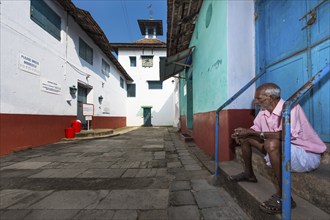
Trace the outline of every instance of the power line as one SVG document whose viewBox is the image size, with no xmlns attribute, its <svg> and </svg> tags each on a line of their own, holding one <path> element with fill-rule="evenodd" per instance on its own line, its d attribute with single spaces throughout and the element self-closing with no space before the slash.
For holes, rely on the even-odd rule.
<svg viewBox="0 0 330 220">
<path fill-rule="evenodd" d="M 122 0 L 121 3 L 123 11 L 124 17 L 125 22 L 129 37 L 131 42 L 133 42 L 133 39 L 130 26 L 129 23 L 129 18 L 126 5 L 125 2 L 125 0 Z"/>
</svg>

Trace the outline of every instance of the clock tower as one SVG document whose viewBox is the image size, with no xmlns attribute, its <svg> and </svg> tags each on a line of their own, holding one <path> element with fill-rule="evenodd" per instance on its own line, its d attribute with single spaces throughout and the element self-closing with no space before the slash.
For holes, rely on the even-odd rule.
<svg viewBox="0 0 330 220">
<path fill-rule="evenodd" d="M 132 43 L 112 43 L 111 46 L 118 55 L 118 60 L 120 63 L 130 75 L 134 81 L 127 84 L 127 126 L 172 126 L 177 124 L 179 116 L 175 116 L 176 109 L 174 105 L 176 103 L 176 96 L 174 95 L 175 85 L 172 80 L 160 81 L 160 59 L 166 57 L 167 51 L 166 43 L 165 43 L 156 37 L 163 35 L 163 27 L 162 20 L 154 20 L 150 15 L 150 19 L 141 20 L 137 20 L 141 34 L 144 37 Z"/>
</svg>

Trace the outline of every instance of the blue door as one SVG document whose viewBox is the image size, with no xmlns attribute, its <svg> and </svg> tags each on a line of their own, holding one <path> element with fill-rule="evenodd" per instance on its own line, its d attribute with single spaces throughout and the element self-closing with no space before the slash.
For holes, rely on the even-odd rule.
<svg viewBox="0 0 330 220">
<path fill-rule="evenodd" d="M 193 75 L 191 71 L 188 75 L 187 82 L 187 118 L 186 127 L 189 129 L 193 129 L 193 114 L 194 116 L 193 107 Z"/>
<path fill-rule="evenodd" d="M 83 87 L 78 84 L 78 90 L 77 107 L 77 119 L 81 121 L 82 123 L 82 128 L 86 128 L 87 127 L 87 123 L 85 117 L 84 115 L 83 117 L 83 104 L 86 104 L 87 102 L 87 96 L 88 92 L 87 88 Z"/>
<path fill-rule="evenodd" d="M 143 109 L 143 114 L 144 122 L 143 126 L 152 126 L 151 121 L 151 107 L 142 107 Z"/>
<path fill-rule="evenodd" d="M 287 99 L 330 61 L 330 2 L 322 0 L 283 0 L 279 1 L 267 0 L 259 0 L 256 6 L 257 15 L 256 26 L 256 31 L 257 69 L 267 73 L 257 82 L 260 84 L 267 82 L 273 82 L 279 85 L 282 89 L 282 98 Z M 299 102 L 302 106 L 311 123 L 324 142 L 330 142 L 330 121 L 329 117 L 330 101 L 330 81 L 328 76 L 322 80 L 314 89 Z"/>
</svg>

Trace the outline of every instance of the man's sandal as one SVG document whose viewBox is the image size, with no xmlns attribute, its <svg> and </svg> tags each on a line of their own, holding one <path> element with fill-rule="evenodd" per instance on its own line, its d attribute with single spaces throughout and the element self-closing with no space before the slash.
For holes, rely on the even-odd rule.
<svg viewBox="0 0 330 220">
<path fill-rule="evenodd" d="M 270 199 L 266 201 L 259 205 L 259 208 L 264 212 L 270 214 L 278 214 L 282 213 L 282 207 L 281 196 L 278 194 L 273 194 Z M 291 198 L 291 208 L 295 208 L 296 206 L 296 205 L 295 201 Z"/>
<path fill-rule="evenodd" d="M 236 182 L 243 182 L 241 181 L 250 182 L 255 182 L 253 183 L 257 182 L 257 178 L 255 176 L 249 177 L 243 172 L 241 173 L 236 175 L 230 176 L 229 175 L 228 179 Z"/>
</svg>

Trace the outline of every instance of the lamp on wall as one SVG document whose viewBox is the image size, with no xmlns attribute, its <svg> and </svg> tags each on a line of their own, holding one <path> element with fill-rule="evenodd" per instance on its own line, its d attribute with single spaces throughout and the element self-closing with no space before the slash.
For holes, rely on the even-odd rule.
<svg viewBox="0 0 330 220">
<path fill-rule="evenodd" d="M 102 95 L 98 97 L 99 103 L 101 104 L 103 100 L 103 96 Z"/>
<path fill-rule="evenodd" d="M 75 95 L 77 91 L 77 87 L 76 89 L 75 85 L 74 85 L 70 87 L 69 86 L 70 92 L 71 95 Z"/>
</svg>

